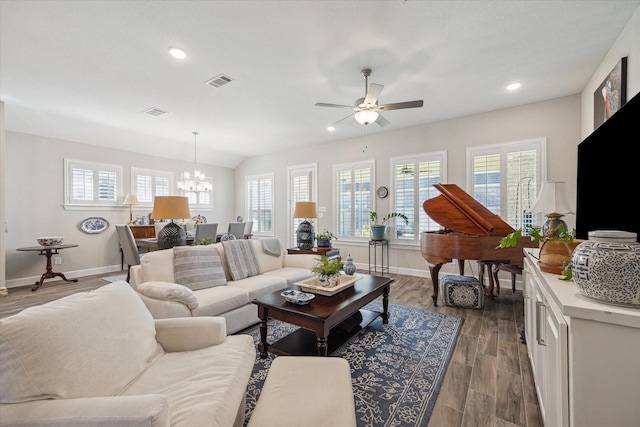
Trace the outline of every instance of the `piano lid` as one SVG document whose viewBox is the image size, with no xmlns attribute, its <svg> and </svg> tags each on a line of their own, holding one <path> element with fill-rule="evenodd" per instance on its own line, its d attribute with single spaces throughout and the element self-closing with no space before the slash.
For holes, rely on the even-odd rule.
<svg viewBox="0 0 640 427">
<path fill-rule="evenodd" d="M 443 194 L 427 200 L 423 204 L 423 209 L 434 221 L 448 229 L 457 232 L 475 235 L 506 235 L 513 232 L 513 228 L 455 184 L 435 184 L 434 186 Z"/>
</svg>

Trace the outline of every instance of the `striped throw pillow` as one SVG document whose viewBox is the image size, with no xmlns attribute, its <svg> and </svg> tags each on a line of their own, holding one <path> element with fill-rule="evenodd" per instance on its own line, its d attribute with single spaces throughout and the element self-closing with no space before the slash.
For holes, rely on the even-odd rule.
<svg viewBox="0 0 640 427">
<path fill-rule="evenodd" d="M 226 259 L 231 277 L 235 281 L 261 274 L 257 256 L 252 241 L 248 239 L 243 239 L 239 240 L 231 240 L 222 242 Z"/>
<path fill-rule="evenodd" d="M 220 254 L 217 249 L 211 246 L 181 246 L 173 248 L 174 254 L 174 274 L 176 283 L 183 285 L 193 290 L 203 289 L 227 284 L 221 260 Z"/>
</svg>

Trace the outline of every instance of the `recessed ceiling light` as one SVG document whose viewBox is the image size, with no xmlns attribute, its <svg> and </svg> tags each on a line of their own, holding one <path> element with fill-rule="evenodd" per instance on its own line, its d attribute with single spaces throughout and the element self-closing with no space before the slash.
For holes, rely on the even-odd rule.
<svg viewBox="0 0 640 427">
<path fill-rule="evenodd" d="M 510 91 L 514 91 L 520 88 L 522 84 L 523 83 L 517 82 L 515 82 L 510 84 L 505 88 Z"/>
<path fill-rule="evenodd" d="M 336 128 L 334 126 L 330 126 L 326 129 L 331 132 L 335 131 Z"/>
<path fill-rule="evenodd" d="M 178 59 L 183 59 L 187 57 L 186 53 L 181 49 L 173 46 L 168 48 L 170 54 L 174 57 Z"/>
</svg>

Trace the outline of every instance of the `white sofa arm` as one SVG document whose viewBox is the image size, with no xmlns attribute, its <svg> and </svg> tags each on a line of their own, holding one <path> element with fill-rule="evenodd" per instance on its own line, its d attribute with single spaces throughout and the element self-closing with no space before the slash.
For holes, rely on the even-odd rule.
<svg viewBox="0 0 640 427">
<path fill-rule="evenodd" d="M 203 348 L 220 344 L 226 339 L 226 320 L 222 317 L 214 317 L 205 316 L 201 317 L 176 318 L 164 319 L 156 319 L 155 323 L 156 327 L 156 338 L 166 352 L 175 352 L 199 350 Z"/>
<path fill-rule="evenodd" d="M 0 405 L 0 426 L 21 426 L 82 427 L 101 426 L 150 427 L 169 427 L 168 402 L 167 397 L 157 394 L 147 395 L 102 397 L 70 399 L 40 400 L 21 403 Z"/>
<path fill-rule="evenodd" d="M 187 306 L 191 311 L 199 306 L 199 300 L 192 290 L 185 286 L 175 283 L 156 281 L 149 281 L 138 285 L 136 289 L 139 293 L 146 296 L 146 297 L 158 300 L 179 302 Z"/>
</svg>

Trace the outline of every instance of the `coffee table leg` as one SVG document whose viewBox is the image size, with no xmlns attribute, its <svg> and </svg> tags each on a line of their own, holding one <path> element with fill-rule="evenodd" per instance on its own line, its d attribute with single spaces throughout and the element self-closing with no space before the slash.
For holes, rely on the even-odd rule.
<svg viewBox="0 0 640 427">
<path fill-rule="evenodd" d="M 327 338 L 325 337 L 317 337 L 317 347 L 318 355 L 321 356 L 328 356 L 328 351 Z"/>
<path fill-rule="evenodd" d="M 262 359 L 267 358 L 268 354 L 267 331 L 267 321 L 268 319 L 266 315 L 262 320 L 260 327 L 260 331 L 262 347 L 261 351 L 260 356 Z"/>
<path fill-rule="evenodd" d="M 386 286 L 383 292 L 383 312 L 381 316 L 382 316 L 383 324 L 388 324 L 388 318 L 389 292 L 389 286 Z"/>
</svg>

